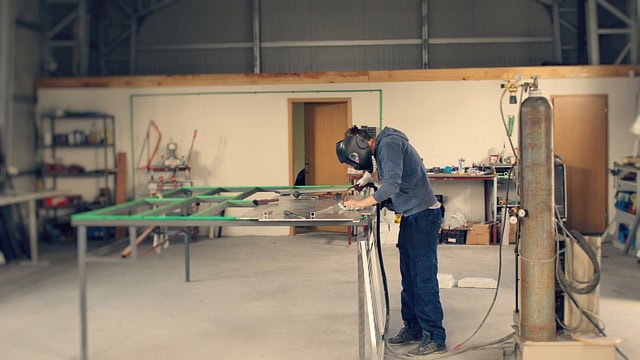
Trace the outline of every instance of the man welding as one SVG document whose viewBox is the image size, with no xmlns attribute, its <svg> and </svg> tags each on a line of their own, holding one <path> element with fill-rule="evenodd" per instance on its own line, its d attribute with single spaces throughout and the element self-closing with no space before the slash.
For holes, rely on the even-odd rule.
<svg viewBox="0 0 640 360">
<path fill-rule="evenodd" d="M 377 163 L 377 170 L 381 185 L 373 194 L 361 200 L 349 199 L 343 204 L 347 208 L 364 208 L 391 199 L 396 212 L 402 214 L 397 245 L 400 257 L 400 270 L 402 279 L 401 312 L 404 325 L 396 336 L 388 339 L 389 344 L 395 345 L 418 342 L 417 346 L 407 353 L 414 356 L 444 353 L 446 349 L 446 332 L 443 326 L 443 312 L 439 295 L 437 249 L 439 230 L 441 226 L 441 206 L 434 194 L 421 158 L 404 133 L 393 128 L 385 127 L 375 139 L 361 129 L 355 126 L 347 130 L 344 139 L 335 144 L 338 160 L 352 166 L 357 170 L 365 171 L 365 181 L 371 181 L 372 177 L 367 174 L 373 172 L 373 161 Z"/>
</svg>

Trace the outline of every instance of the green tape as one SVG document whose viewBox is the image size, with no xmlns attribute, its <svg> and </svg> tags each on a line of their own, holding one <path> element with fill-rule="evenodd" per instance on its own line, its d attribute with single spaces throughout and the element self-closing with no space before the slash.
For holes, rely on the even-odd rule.
<svg viewBox="0 0 640 360">
<path fill-rule="evenodd" d="M 507 133 L 509 137 L 511 137 L 513 133 L 513 131 L 515 120 L 515 116 L 513 115 L 508 115 L 509 121 Z"/>
</svg>

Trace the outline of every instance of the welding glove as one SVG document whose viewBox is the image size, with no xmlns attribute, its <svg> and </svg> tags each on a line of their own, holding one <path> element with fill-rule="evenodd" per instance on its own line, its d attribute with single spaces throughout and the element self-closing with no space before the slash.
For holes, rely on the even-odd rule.
<svg viewBox="0 0 640 360">
<path fill-rule="evenodd" d="M 365 171 L 362 177 L 358 180 L 354 186 L 354 188 L 358 191 L 362 191 L 363 188 L 367 185 L 371 183 L 374 183 L 374 178 L 370 172 L 366 171 Z"/>
</svg>

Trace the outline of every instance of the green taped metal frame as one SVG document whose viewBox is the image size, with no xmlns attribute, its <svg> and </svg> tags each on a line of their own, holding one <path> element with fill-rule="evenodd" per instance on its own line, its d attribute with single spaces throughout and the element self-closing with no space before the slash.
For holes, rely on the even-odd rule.
<svg viewBox="0 0 640 360">
<path fill-rule="evenodd" d="M 73 226 L 77 228 L 80 302 L 80 310 L 81 360 L 88 360 L 87 307 L 87 226 L 129 227 L 129 244 L 132 248 L 131 261 L 137 260 L 136 231 L 138 227 L 160 226 L 184 229 L 195 226 L 289 226 L 344 225 L 353 226 L 357 230 L 358 250 L 357 258 L 358 268 L 358 325 L 359 359 L 375 359 L 380 360 L 384 358 L 384 343 L 379 325 L 383 320 L 379 312 L 375 310 L 382 295 L 376 295 L 376 281 L 380 274 L 379 269 L 372 273 L 372 260 L 375 261 L 376 247 L 373 231 L 374 215 L 370 208 L 351 217 L 328 219 L 277 219 L 273 221 L 265 221 L 221 215 L 227 210 L 233 208 L 253 208 L 257 206 L 250 197 L 262 192 L 286 195 L 297 191 L 301 194 L 322 193 L 338 193 L 348 190 L 348 185 L 335 186 L 256 186 L 234 187 L 184 187 L 163 192 L 157 197 L 150 197 L 79 214 L 73 215 L 71 221 Z M 190 281 L 189 249 L 190 235 L 189 231 L 182 231 L 185 241 L 185 280 Z M 210 206 L 200 211 L 192 212 L 192 205 L 210 202 Z M 369 339 L 365 339 L 367 332 Z"/>
<path fill-rule="evenodd" d="M 297 191 L 302 194 L 307 193 L 330 192 L 334 193 L 343 192 L 349 189 L 347 185 L 317 186 L 251 186 L 229 187 L 204 187 L 200 186 L 184 187 L 163 192 L 160 196 L 146 198 L 83 213 L 72 215 L 72 226 L 88 225 L 95 226 L 127 226 L 131 225 L 142 226 L 188 226 L 211 225 L 225 226 L 237 221 L 247 222 L 242 226 L 251 226 L 250 221 L 240 220 L 236 217 L 220 215 L 230 208 L 247 208 L 256 206 L 253 201 L 246 199 L 261 192 L 287 194 Z M 192 214 L 188 209 L 193 205 L 203 203 L 215 204 L 205 209 Z M 296 225 L 304 226 L 297 221 Z"/>
</svg>

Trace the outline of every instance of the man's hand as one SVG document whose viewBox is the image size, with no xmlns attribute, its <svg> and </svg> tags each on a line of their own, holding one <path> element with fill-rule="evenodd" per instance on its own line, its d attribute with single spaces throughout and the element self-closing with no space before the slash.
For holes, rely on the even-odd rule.
<svg viewBox="0 0 640 360">
<path fill-rule="evenodd" d="M 366 198 L 361 200 L 351 199 L 345 201 L 343 206 L 347 209 L 361 209 L 375 204 L 378 202 L 372 197 L 374 196 L 370 196 Z"/>
</svg>

